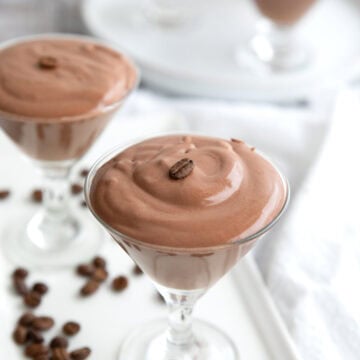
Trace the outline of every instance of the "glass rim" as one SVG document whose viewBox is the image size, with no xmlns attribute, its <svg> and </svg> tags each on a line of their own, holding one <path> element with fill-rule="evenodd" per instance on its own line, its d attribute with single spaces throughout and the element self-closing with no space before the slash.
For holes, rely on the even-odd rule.
<svg viewBox="0 0 360 360">
<path fill-rule="evenodd" d="M 249 242 L 267 233 L 280 219 L 286 210 L 290 200 L 290 187 L 287 179 L 273 162 L 259 150 L 255 149 L 255 151 L 273 166 L 281 178 L 285 191 L 285 197 L 283 205 L 274 218 L 267 224 L 256 232 L 243 238 L 242 238 L 218 245 L 195 247 L 174 247 L 163 245 L 156 245 L 134 238 L 115 229 L 106 223 L 96 212 L 92 206 L 90 196 L 93 180 L 98 170 L 108 161 L 128 148 L 142 141 L 152 138 L 163 136 L 170 136 L 174 135 L 185 136 L 191 136 L 196 135 L 193 133 L 172 132 L 168 133 L 164 133 L 147 137 L 143 137 L 142 140 L 133 140 L 126 144 L 118 145 L 109 150 L 97 159 L 91 167 L 89 172 L 85 180 L 84 189 L 85 200 L 88 208 L 92 214 L 99 222 L 110 234 L 114 234 L 130 242 L 138 245 L 156 250 L 167 252 L 178 253 L 201 252 L 208 252 L 214 250 L 226 249 L 236 245 L 241 245 Z M 195 134 L 198 136 L 208 136 L 206 135 Z M 219 138 L 225 140 L 227 139 Z"/>
<path fill-rule="evenodd" d="M 130 89 L 118 100 L 101 108 L 96 108 L 83 114 L 49 117 L 31 116 L 13 113 L 0 109 L 0 116 L 19 121 L 27 122 L 37 119 L 36 123 L 52 123 L 60 120 L 63 122 L 82 120 L 94 116 L 107 113 L 118 108 L 139 86 L 141 79 L 141 71 L 134 61 L 128 54 L 128 53 L 115 43 L 110 41 L 86 35 L 56 32 L 50 32 L 48 33 L 43 33 L 20 36 L 6 40 L 0 43 L 0 51 L 10 47 L 18 43 L 24 43 L 44 39 L 57 39 L 78 40 L 82 40 L 88 43 L 97 44 L 105 47 L 121 55 L 125 59 L 127 64 L 132 68 L 135 74 L 135 80 Z"/>
</svg>

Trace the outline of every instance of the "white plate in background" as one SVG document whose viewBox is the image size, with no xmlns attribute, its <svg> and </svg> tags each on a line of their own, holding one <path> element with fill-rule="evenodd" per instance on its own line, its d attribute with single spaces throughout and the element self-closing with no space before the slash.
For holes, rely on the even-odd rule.
<svg viewBox="0 0 360 360">
<path fill-rule="evenodd" d="M 290 101 L 307 98 L 313 93 L 325 88 L 336 86 L 348 77 L 360 57 L 360 43 L 357 38 L 360 31 L 360 2 L 353 0 L 320 0 L 299 26 L 299 34 L 315 51 L 315 61 L 308 70 L 284 75 L 265 74 L 257 75 L 248 69 L 239 67 L 235 60 L 235 48 L 246 43 L 253 32 L 258 15 L 248 1 L 240 0 L 224 0 L 220 3 L 211 1 L 196 22 L 175 28 L 161 28 L 146 21 L 142 15 L 142 0 L 84 0 L 83 17 L 89 31 L 96 36 L 115 42 L 128 52 L 141 67 L 144 81 L 152 87 L 174 93 L 185 95 L 195 95 L 219 98 L 276 101 Z"/>
</svg>

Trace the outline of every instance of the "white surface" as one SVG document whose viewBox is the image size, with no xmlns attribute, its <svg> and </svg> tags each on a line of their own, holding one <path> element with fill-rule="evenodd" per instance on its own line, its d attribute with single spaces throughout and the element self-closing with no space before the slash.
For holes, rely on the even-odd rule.
<svg viewBox="0 0 360 360">
<path fill-rule="evenodd" d="M 176 93 L 191 95 L 201 95 L 218 98 L 268 100 L 290 100 L 307 97 L 320 89 L 337 86 L 350 72 L 360 58 L 360 44 L 357 37 L 360 32 L 360 3 L 353 0 L 328 0 L 320 1 L 298 27 L 299 36 L 314 50 L 314 65 L 305 71 L 282 75 L 265 74 L 257 76 L 247 68 L 240 68 L 235 61 L 235 47 L 245 46 L 254 31 L 254 25 L 259 18 L 253 6 L 249 6 L 249 1 L 229 0 L 218 2 L 210 1 L 201 13 L 196 22 L 177 28 L 167 28 L 163 29 L 148 22 L 142 16 L 142 0 L 86 0 L 83 7 L 83 16 L 89 30 L 95 35 L 115 42 L 125 49 L 141 66 L 145 82 L 155 87 Z"/>
<path fill-rule="evenodd" d="M 72 269 L 56 272 L 32 272 L 30 282 L 42 280 L 49 284 L 51 289 L 40 308 L 36 310 L 37 314 L 49 314 L 55 317 L 57 324 L 54 330 L 49 333 L 49 337 L 57 333 L 64 322 L 71 319 L 82 322 L 83 330 L 71 342 L 71 349 L 88 344 L 94 350 L 92 358 L 108 360 L 115 358 L 122 338 L 132 327 L 159 316 L 165 316 L 165 308 L 155 301 L 153 285 L 144 277 L 136 278 L 131 276 L 129 289 L 122 294 L 114 294 L 105 286 L 93 297 L 86 299 L 78 298 L 77 293 L 84 280 L 75 276 Z M 250 258 L 236 268 L 236 277 L 228 276 L 217 284 L 200 302 L 196 310 L 196 316 L 211 321 L 231 335 L 239 349 L 242 359 L 261 360 L 294 360 L 298 359 L 290 339 Z M 19 209 L 25 206 L 34 207 L 27 202 L 27 196 L 33 185 L 37 183 L 34 171 L 29 164 L 20 158 L 20 154 L 8 140 L 0 132 L 0 160 L 2 164 L 3 172 L 0 178 L 0 188 L 10 186 L 13 192 L 10 200 L 0 204 L 0 230 L 19 213 Z M 180 115 L 169 112 L 163 108 L 163 112 L 153 111 L 152 116 L 136 115 L 129 105 L 126 118 L 121 121 L 115 120 L 104 133 L 102 138 L 83 162 L 87 164 L 108 148 L 123 141 L 130 132 L 135 137 L 150 132 L 176 130 L 184 130 L 188 127 Z M 0 349 L 0 359 L 22 359 L 21 354 L 9 338 L 17 318 L 24 309 L 19 298 L 12 293 L 9 275 L 13 268 L 0 254 L 0 310 L 2 341 Z M 106 236 L 105 245 L 102 252 L 109 261 L 109 270 L 112 275 L 129 274 L 132 264 L 127 256 Z M 137 95 L 137 103 L 146 105 L 146 96 Z M 79 204 L 79 197 L 74 204 Z"/>
<path fill-rule="evenodd" d="M 360 352 L 360 293 L 358 283 L 360 275 L 360 223 L 359 216 L 360 188 L 360 169 L 359 164 L 360 144 L 359 140 L 360 126 L 360 90 L 356 92 L 346 91 L 342 93 L 337 104 L 333 126 L 322 152 L 312 173 L 293 202 L 290 211 L 284 221 L 286 226 L 275 228 L 272 237 L 278 241 L 264 241 L 257 254 L 257 261 L 279 309 L 298 345 L 305 360 L 358 360 Z"/>
</svg>

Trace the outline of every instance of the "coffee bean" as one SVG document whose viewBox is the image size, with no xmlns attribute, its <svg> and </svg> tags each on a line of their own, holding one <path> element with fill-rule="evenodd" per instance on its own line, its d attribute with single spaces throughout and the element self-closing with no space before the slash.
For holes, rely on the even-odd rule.
<svg viewBox="0 0 360 360">
<path fill-rule="evenodd" d="M 134 275 L 142 275 L 143 273 L 142 269 L 137 265 L 134 266 L 132 271 Z"/>
<path fill-rule="evenodd" d="M 102 257 L 98 256 L 93 259 L 93 265 L 96 267 L 101 268 L 105 268 L 106 266 L 106 260 Z"/>
<path fill-rule="evenodd" d="M 67 336 L 72 336 L 78 333 L 79 332 L 81 327 L 79 323 L 73 321 L 69 321 L 63 325 L 63 330 L 64 334 L 69 335 Z"/>
<path fill-rule="evenodd" d="M 28 288 L 23 278 L 15 277 L 13 279 L 14 290 L 15 288 L 16 293 L 22 296 L 25 296 L 28 292 Z"/>
<path fill-rule="evenodd" d="M 19 318 L 18 323 L 20 325 L 27 327 L 31 326 L 32 323 L 35 318 L 35 315 L 29 312 L 26 312 Z"/>
<path fill-rule="evenodd" d="M 41 303 L 41 296 L 38 292 L 34 291 L 29 291 L 31 292 L 26 293 L 23 298 L 24 304 L 32 308 L 38 307 Z"/>
<path fill-rule="evenodd" d="M 52 360 L 70 360 L 70 356 L 65 348 L 59 347 L 57 347 L 52 349 Z"/>
<path fill-rule="evenodd" d="M 42 283 L 38 282 L 40 283 L 35 283 L 32 289 L 33 291 L 37 292 L 41 295 L 43 295 L 47 293 L 48 291 L 48 286 L 46 284 Z"/>
<path fill-rule="evenodd" d="M 128 285 L 128 279 L 124 276 L 119 276 L 115 278 L 114 278 L 112 282 L 112 289 L 117 292 L 123 291 Z"/>
<path fill-rule="evenodd" d="M 90 170 L 88 169 L 82 169 L 80 172 L 80 176 L 83 177 L 87 177 L 88 173 L 89 175 Z"/>
<path fill-rule="evenodd" d="M 28 275 L 28 271 L 26 269 L 22 268 L 19 268 L 15 269 L 12 275 L 14 278 L 18 278 L 25 279 Z"/>
<path fill-rule="evenodd" d="M 99 282 L 91 279 L 92 280 L 87 281 L 84 286 L 80 289 L 80 294 L 83 296 L 88 296 L 93 294 L 98 290 L 99 286 Z"/>
<path fill-rule="evenodd" d="M 53 338 L 50 343 L 50 348 L 67 348 L 68 346 L 68 341 L 65 337 L 61 336 L 57 336 Z"/>
<path fill-rule="evenodd" d="M 190 159 L 186 158 L 184 158 L 174 164 L 169 170 L 169 175 L 171 179 L 178 180 L 185 178 L 190 175 L 193 170 L 194 166 L 194 162 Z"/>
<path fill-rule="evenodd" d="M 13 334 L 13 338 L 16 344 L 21 345 L 25 344 L 28 338 L 28 329 L 25 327 L 21 325 L 18 325 L 14 331 Z"/>
<path fill-rule="evenodd" d="M 89 277 L 87 276 L 92 276 L 95 270 L 93 265 L 87 264 L 81 264 L 77 267 L 76 271 L 78 275 Z"/>
<path fill-rule="evenodd" d="M 87 206 L 87 205 L 86 201 L 83 201 L 80 203 L 81 207 L 86 208 Z"/>
<path fill-rule="evenodd" d="M 75 183 L 71 185 L 71 192 L 74 196 L 75 195 L 79 194 L 83 192 L 83 186 L 79 184 Z"/>
<path fill-rule="evenodd" d="M 103 268 L 96 268 L 96 269 L 92 276 L 92 279 L 95 280 L 99 282 L 104 282 L 108 277 L 108 272 Z"/>
<path fill-rule="evenodd" d="M 9 197 L 10 195 L 10 191 L 8 190 L 0 190 L 0 200 L 3 200 Z"/>
<path fill-rule="evenodd" d="M 28 334 L 28 339 L 30 342 L 40 344 L 44 342 L 44 338 L 42 334 L 39 332 L 32 329 L 29 329 Z"/>
<path fill-rule="evenodd" d="M 55 57 L 51 56 L 41 56 L 38 62 L 38 66 L 42 69 L 47 70 L 51 70 L 55 69 L 58 65 L 58 61 Z"/>
<path fill-rule="evenodd" d="M 87 358 L 91 353 L 91 352 L 90 348 L 86 347 L 80 349 L 72 351 L 70 354 L 70 358 L 73 360 L 83 360 Z"/>
<path fill-rule="evenodd" d="M 41 317 L 37 317 L 33 320 L 32 325 L 33 329 L 41 331 L 45 331 L 48 330 L 54 326 L 54 322 L 55 323 L 53 318 L 46 316 L 39 316 Z"/>
<path fill-rule="evenodd" d="M 49 353 L 49 349 L 46 345 L 40 344 L 29 344 L 25 349 L 25 354 L 26 356 L 34 358 L 34 357 L 42 355 L 48 355 Z"/>
<path fill-rule="evenodd" d="M 32 191 L 31 198 L 34 203 L 41 203 L 43 200 L 43 191 L 40 189 L 36 189 Z"/>
</svg>

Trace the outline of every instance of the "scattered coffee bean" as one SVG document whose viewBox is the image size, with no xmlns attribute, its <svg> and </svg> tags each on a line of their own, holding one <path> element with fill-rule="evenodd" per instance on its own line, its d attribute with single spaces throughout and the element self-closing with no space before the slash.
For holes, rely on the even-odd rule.
<svg viewBox="0 0 360 360">
<path fill-rule="evenodd" d="M 25 354 L 26 356 L 34 358 L 34 357 L 42 355 L 48 355 L 49 353 L 49 349 L 46 345 L 40 344 L 29 344 L 25 349 Z"/>
<path fill-rule="evenodd" d="M 41 203 L 43 200 L 43 191 L 39 189 L 35 189 L 35 191 L 34 189 L 31 195 L 31 198 L 34 203 Z"/>
<path fill-rule="evenodd" d="M 71 192 L 74 196 L 75 195 L 82 193 L 83 189 L 83 186 L 79 184 L 75 183 L 71 185 Z"/>
<path fill-rule="evenodd" d="M 143 273 L 143 272 L 139 266 L 137 265 L 136 264 L 133 268 L 132 273 L 135 275 L 142 275 Z"/>
<path fill-rule="evenodd" d="M 28 292 L 28 288 L 23 278 L 20 278 L 16 277 L 14 278 L 13 279 L 13 285 L 16 292 L 18 294 L 22 296 L 25 296 Z"/>
<path fill-rule="evenodd" d="M 183 179 L 190 175 L 193 170 L 194 166 L 194 162 L 190 159 L 187 158 L 183 158 L 174 164 L 169 170 L 169 175 L 171 179 L 178 180 Z"/>
<path fill-rule="evenodd" d="M 80 289 L 80 294 L 83 296 L 88 296 L 93 294 L 98 290 L 99 286 L 99 282 L 95 280 L 90 279 L 90 280 L 86 282 L 84 286 Z"/>
<path fill-rule="evenodd" d="M 89 169 L 85 169 L 85 168 L 80 171 L 80 176 L 83 177 L 87 177 L 88 173 L 89 175 L 90 170 Z"/>
<path fill-rule="evenodd" d="M 70 354 L 70 356 L 71 360 L 83 360 L 87 358 L 91 353 L 91 352 L 90 348 L 86 347 L 80 349 L 72 351 Z"/>
<path fill-rule="evenodd" d="M 18 325 L 14 331 L 13 334 L 13 338 L 16 344 L 21 345 L 25 344 L 27 342 L 28 336 L 28 330 L 25 326 L 19 325 Z"/>
<path fill-rule="evenodd" d="M 92 276 L 92 279 L 95 280 L 99 282 L 104 282 L 108 277 L 108 272 L 103 268 L 96 268 L 96 269 Z"/>
<path fill-rule="evenodd" d="M 28 275 L 28 271 L 26 269 L 22 268 L 18 268 L 14 270 L 13 275 L 14 278 L 18 278 L 25 279 Z"/>
<path fill-rule="evenodd" d="M 68 346 L 68 341 L 65 337 L 61 336 L 57 336 L 53 338 L 50 343 L 50 348 L 67 348 Z"/>
<path fill-rule="evenodd" d="M 63 329 L 64 334 L 69 335 L 67 336 L 72 336 L 76 334 L 80 331 L 80 327 L 81 328 L 79 323 L 72 321 L 70 321 L 64 324 L 62 329 Z"/>
<path fill-rule="evenodd" d="M 30 342 L 40 344 L 44 342 L 44 338 L 42 334 L 39 332 L 32 329 L 29 329 L 28 334 L 28 339 Z"/>
<path fill-rule="evenodd" d="M 104 258 L 99 256 L 98 256 L 93 259 L 93 265 L 96 267 L 101 268 L 105 268 L 106 266 L 106 262 Z"/>
<path fill-rule="evenodd" d="M 84 276 L 89 277 L 87 276 L 92 276 L 95 270 L 93 265 L 87 264 L 81 264 L 77 267 L 76 271 L 78 275 Z"/>
<path fill-rule="evenodd" d="M 28 306 L 29 307 L 34 308 L 39 306 L 41 302 L 41 294 L 35 291 L 31 291 L 27 293 L 23 296 L 24 304 Z"/>
<path fill-rule="evenodd" d="M 18 323 L 20 325 L 27 327 L 31 326 L 32 323 L 35 318 L 36 318 L 35 315 L 29 312 L 26 312 L 19 318 Z"/>
<path fill-rule="evenodd" d="M 39 316 L 41 317 L 37 317 L 33 320 L 32 325 L 33 329 L 41 331 L 45 331 L 48 330 L 54 326 L 54 319 L 48 316 Z"/>
<path fill-rule="evenodd" d="M 124 276 L 119 276 L 115 278 L 114 278 L 112 282 L 112 289 L 117 292 L 123 291 L 123 290 L 127 288 L 128 284 L 128 279 Z"/>
<path fill-rule="evenodd" d="M 48 291 L 48 286 L 46 284 L 42 283 L 38 282 L 40 283 L 35 283 L 32 289 L 33 291 L 37 292 L 41 295 L 43 295 L 47 293 Z"/>
<path fill-rule="evenodd" d="M 0 200 L 3 200 L 9 197 L 10 195 L 10 191 L 8 190 L 0 190 Z"/>
<path fill-rule="evenodd" d="M 55 57 L 51 56 L 41 56 L 39 59 L 38 64 L 40 68 L 47 70 L 51 70 L 55 69 L 58 65 L 58 61 Z"/>
<path fill-rule="evenodd" d="M 70 360 L 70 356 L 65 348 L 57 347 L 52 349 L 52 360 Z"/>
</svg>

